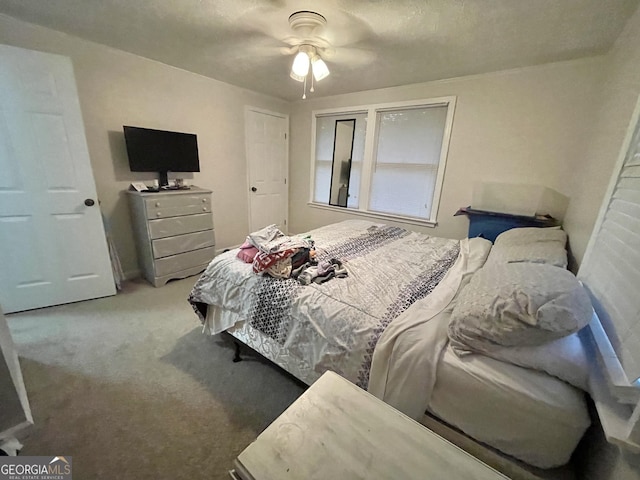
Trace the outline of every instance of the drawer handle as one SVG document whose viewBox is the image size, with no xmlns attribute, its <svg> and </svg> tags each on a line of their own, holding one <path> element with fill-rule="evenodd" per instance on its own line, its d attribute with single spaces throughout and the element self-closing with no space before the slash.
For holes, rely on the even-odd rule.
<svg viewBox="0 0 640 480">
<path fill-rule="evenodd" d="M 158 207 L 160 207 L 160 202 L 156 202 L 155 206 Z"/>
<path fill-rule="evenodd" d="M 157 212 L 156 214 L 159 218 L 161 216 L 161 212 Z"/>
<path fill-rule="evenodd" d="M 207 199 L 205 198 L 203 198 L 202 201 L 204 203 L 206 203 Z"/>
<path fill-rule="evenodd" d="M 202 210 L 206 212 L 207 211 L 207 207 L 203 207 Z"/>
</svg>

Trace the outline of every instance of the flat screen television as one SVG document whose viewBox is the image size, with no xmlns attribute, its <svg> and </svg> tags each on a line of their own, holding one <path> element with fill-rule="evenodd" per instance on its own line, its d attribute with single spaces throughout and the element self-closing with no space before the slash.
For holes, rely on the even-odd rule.
<svg viewBox="0 0 640 480">
<path fill-rule="evenodd" d="M 129 126 L 123 126 L 130 168 L 131 172 L 159 172 L 159 185 L 164 186 L 168 185 L 168 172 L 200 172 L 197 139 L 195 134 L 158 130 Z"/>
</svg>

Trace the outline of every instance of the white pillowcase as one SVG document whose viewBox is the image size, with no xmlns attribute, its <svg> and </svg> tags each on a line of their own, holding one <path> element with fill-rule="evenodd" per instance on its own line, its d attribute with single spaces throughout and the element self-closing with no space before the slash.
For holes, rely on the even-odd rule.
<svg viewBox="0 0 640 480">
<path fill-rule="evenodd" d="M 558 227 L 548 227 L 544 228 L 538 227 L 524 227 L 522 228 L 514 228 L 501 233 L 495 240 L 494 245 L 502 245 L 506 246 L 521 245 L 526 245 L 537 242 L 559 242 L 563 248 L 566 245 L 567 237 L 566 233 Z"/>
<path fill-rule="evenodd" d="M 516 228 L 505 231 L 496 238 L 494 245 L 487 260 L 487 265 L 506 263 L 519 263 L 523 262 L 547 264 L 563 268 L 567 267 L 567 256 L 566 247 L 567 236 L 565 232 L 558 227 L 539 228 L 535 227 L 527 227 L 523 228 Z"/>
<path fill-rule="evenodd" d="M 486 355 L 500 361 L 543 372 L 556 377 L 584 391 L 588 391 L 589 361 L 580 336 L 582 331 L 536 346 L 521 346 L 509 347 L 495 346 Z"/>
<path fill-rule="evenodd" d="M 495 346 L 525 346 L 540 345 L 578 331 L 590 321 L 592 313 L 591 303 L 587 293 L 572 273 L 554 266 L 530 263 L 509 263 L 486 266 L 477 272 L 456 300 L 448 330 L 450 340 L 454 349 L 459 353 L 473 351 L 490 355 Z"/>
<path fill-rule="evenodd" d="M 541 242 L 535 242 L 528 244 L 495 244 L 492 248 L 486 263 L 489 265 L 504 263 L 521 263 L 526 262 L 552 265 L 563 269 L 567 267 L 567 253 L 563 243 L 552 241 L 545 241 Z"/>
</svg>

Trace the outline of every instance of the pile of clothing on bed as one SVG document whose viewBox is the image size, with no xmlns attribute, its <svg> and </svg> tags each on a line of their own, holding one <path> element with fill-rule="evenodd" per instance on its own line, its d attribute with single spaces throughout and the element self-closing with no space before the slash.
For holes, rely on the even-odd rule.
<svg viewBox="0 0 640 480">
<path fill-rule="evenodd" d="M 347 271 L 340 260 L 334 258 L 318 262 L 313 241 L 310 237 L 290 237 L 286 235 L 274 225 L 269 225 L 261 230 L 251 233 L 239 250 L 237 257 L 246 263 L 251 263 L 253 272 L 257 274 L 266 274 L 272 277 L 284 279 L 293 278 L 303 285 L 314 283 L 323 283 L 333 278 L 342 278 L 348 275 Z"/>
</svg>

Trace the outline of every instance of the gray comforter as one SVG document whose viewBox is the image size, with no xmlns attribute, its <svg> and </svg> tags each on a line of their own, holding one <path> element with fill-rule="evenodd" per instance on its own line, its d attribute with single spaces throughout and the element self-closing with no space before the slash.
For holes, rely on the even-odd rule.
<svg viewBox="0 0 640 480">
<path fill-rule="evenodd" d="M 331 369 L 366 389 L 374 349 L 383 331 L 415 302 L 428 296 L 440 282 L 460 255 L 460 241 L 433 237 L 399 228 L 357 220 L 350 220 L 308 232 L 315 243 L 319 260 L 338 259 L 346 266 L 348 277 L 334 279 L 322 284 L 301 285 L 296 281 L 279 279 L 253 274 L 251 266 L 235 258 L 236 249 L 215 258 L 193 288 L 189 300 L 204 323 L 210 306 L 231 313 L 232 317 L 221 316 L 210 328 L 212 333 L 217 333 L 233 326 L 238 318 L 248 322 L 252 327 L 280 344 L 288 353 L 309 363 L 319 373 Z"/>
</svg>

